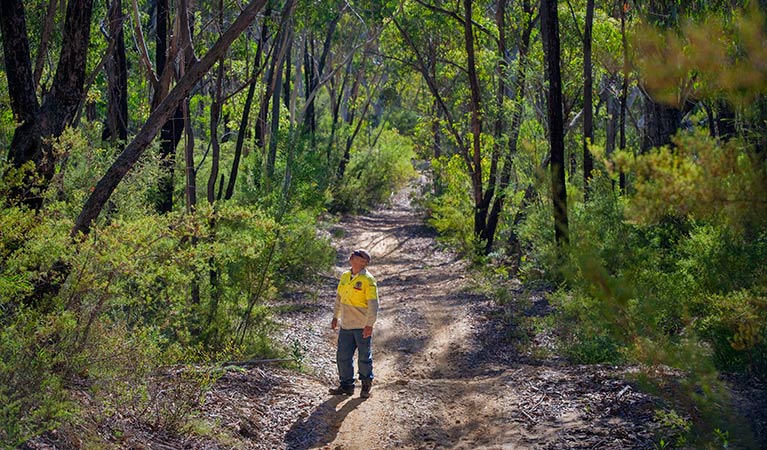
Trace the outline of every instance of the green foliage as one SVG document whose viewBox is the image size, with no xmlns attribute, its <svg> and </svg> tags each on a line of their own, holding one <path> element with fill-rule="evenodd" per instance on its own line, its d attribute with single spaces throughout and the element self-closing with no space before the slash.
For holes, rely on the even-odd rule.
<svg viewBox="0 0 767 450">
<path fill-rule="evenodd" d="M 717 98 L 723 95 L 737 104 L 752 102 L 764 91 L 767 81 L 762 65 L 767 53 L 765 46 L 764 12 L 754 2 L 748 10 L 734 9 L 726 15 L 709 15 L 703 20 L 685 22 L 680 30 L 665 30 L 643 27 L 639 29 L 633 39 L 637 60 L 637 65 L 648 88 L 661 99 L 669 104 L 680 105 L 691 97 Z"/>
<path fill-rule="evenodd" d="M 749 343 L 731 351 L 740 352 L 746 348 L 757 349 L 763 344 L 762 329 L 754 325 L 764 322 L 763 296 L 747 293 L 764 283 L 764 269 L 759 262 L 764 260 L 765 248 L 762 237 L 755 242 L 711 224 L 669 219 L 652 225 L 637 226 L 623 219 L 624 205 L 606 189 L 592 191 L 592 202 L 575 206 L 571 217 L 574 225 L 571 267 L 568 273 L 567 295 L 558 296 L 562 313 L 569 323 L 573 320 L 578 323 L 578 339 L 600 339 L 606 335 L 617 341 L 636 357 L 651 358 L 650 362 L 684 366 L 687 362 L 674 360 L 675 347 L 687 348 L 691 332 L 708 330 L 696 335 L 711 345 L 720 353 L 737 339 Z M 736 370 L 738 364 L 722 364 L 726 359 L 717 358 L 721 369 Z M 737 323 L 741 323 L 745 317 L 752 317 L 752 323 L 739 332 Z M 723 326 L 729 331 L 716 338 L 714 330 L 724 331 Z M 707 352 L 702 346 L 697 352 L 704 356 Z M 640 335 L 644 342 L 638 345 Z"/>
<path fill-rule="evenodd" d="M 444 157 L 432 161 L 432 170 L 434 178 L 440 181 L 440 193 L 426 204 L 429 211 L 429 224 L 436 229 L 443 241 L 465 254 L 472 254 L 475 248 L 474 228 L 471 199 L 466 193 L 471 191 L 470 181 L 465 170 L 465 162 L 457 154 L 450 158 Z"/>
<path fill-rule="evenodd" d="M 744 148 L 742 142 L 734 139 L 722 144 L 709 136 L 700 132 L 680 134 L 674 138 L 675 149 L 663 147 L 636 158 L 626 153 L 615 156 L 616 163 L 624 172 L 636 174 L 636 181 L 633 186 L 634 194 L 628 213 L 631 219 L 645 223 L 653 223 L 668 215 L 679 217 L 693 216 L 704 219 L 724 221 L 726 225 L 745 230 L 762 225 L 767 214 L 767 205 L 757 194 L 767 183 L 767 171 L 760 157 Z"/>
<path fill-rule="evenodd" d="M 331 267 L 335 260 L 335 254 L 327 237 L 320 235 L 315 222 L 306 211 L 294 211 L 284 226 L 283 239 L 280 243 L 280 249 L 274 263 L 275 269 L 276 281 L 280 287 L 291 283 L 304 284 L 313 280 L 318 273 L 317 268 Z"/>
<path fill-rule="evenodd" d="M 14 204 L 0 207 L 0 323 L 3 327 L 0 336 L 0 447 L 13 447 L 47 430 L 82 420 L 72 395 L 73 386 L 87 391 L 90 398 L 87 414 L 96 421 L 115 415 L 131 415 L 143 423 L 171 431 L 185 427 L 214 378 L 205 372 L 159 380 L 149 376 L 161 366 L 190 363 L 206 364 L 228 358 L 280 356 L 282 351 L 271 341 L 270 334 L 275 328 L 268 305 L 288 282 L 303 282 L 332 263 L 334 255 L 327 239 L 316 234 L 316 206 L 288 211 L 282 223 L 257 206 L 241 206 L 233 202 L 199 205 L 194 214 L 169 213 L 161 216 L 153 213 L 148 193 L 153 187 L 158 165 L 155 159 L 147 156 L 121 184 L 104 216 L 83 241 L 73 241 L 69 235 L 78 208 L 113 155 L 113 150 L 94 148 L 88 127 L 64 133 L 54 147 L 68 158 L 46 196 L 46 205 L 39 213 Z M 11 191 L 22 180 L 21 172 L 7 171 L 1 189 Z M 235 333 L 249 310 L 249 330 L 241 345 L 234 345 Z M 57 286 L 57 295 L 43 288 Z"/>
<path fill-rule="evenodd" d="M 674 397 L 686 399 L 701 410 L 701 418 L 694 423 L 696 431 L 704 431 L 698 439 L 714 439 L 713 427 L 732 429 L 731 419 L 720 414 L 727 400 L 716 377 L 718 371 L 745 372 L 764 377 L 767 351 L 767 301 L 765 297 L 766 217 L 754 197 L 741 197 L 737 193 L 747 192 L 763 170 L 756 158 L 728 158 L 725 150 L 700 135 L 697 139 L 677 140 L 685 145 L 674 152 L 664 149 L 637 157 L 631 163 L 638 176 L 634 186 L 636 195 L 624 197 L 614 194 L 610 177 L 596 177 L 591 186 L 590 201 L 571 205 L 571 238 L 570 257 L 563 266 L 554 249 L 546 246 L 553 239 L 539 230 L 549 223 L 533 208 L 523 229 L 523 237 L 530 240 L 535 262 L 551 273 L 564 273 L 562 288 L 551 298 L 559 320 L 553 323 L 563 343 L 562 350 L 574 361 L 585 363 L 638 361 L 650 367 L 667 366 L 683 370 L 685 377 Z M 689 438 L 688 430 L 676 430 L 671 441 Z M 748 431 L 738 438 L 747 442 Z M 715 205 L 704 200 L 717 197 Z M 685 193 L 672 197 L 677 188 Z"/>
<path fill-rule="evenodd" d="M 716 365 L 724 370 L 739 372 L 747 372 L 760 377 L 767 375 L 767 295 L 744 290 L 718 295 L 713 294 L 695 299 L 694 307 L 698 308 L 701 319 L 695 323 L 695 331 L 711 345 L 713 361 Z"/>
<path fill-rule="evenodd" d="M 681 417 L 677 411 L 673 410 L 656 410 L 654 419 L 661 427 L 661 433 L 665 436 L 659 440 L 655 448 L 662 449 L 668 448 L 684 447 L 687 443 L 687 436 L 692 427 L 691 421 L 687 418 Z"/>
<path fill-rule="evenodd" d="M 389 200 L 392 194 L 404 185 L 416 175 L 411 162 L 414 157 L 413 146 L 409 139 L 400 135 L 396 130 L 384 130 L 375 142 L 353 151 L 348 165 L 341 181 L 334 194 L 331 209 L 335 211 L 354 212 L 366 211 Z"/>
<path fill-rule="evenodd" d="M 25 308 L 17 311 L 15 321 L 5 320 L 0 332 L 0 448 L 14 448 L 32 437 L 50 429 L 73 415 L 76 411 L 75 406 L 63 388 L 64 377 L 57 368 L 67 362 L 66 345 L 61 345 L 60 340 L 73 329 L 72 315 L 57 317 L 41 315 Z"/>
<path fill-rule="evenodd" d="M 567 343 L 563 350 L 564 355 L 574 362 L 580 364 L 616 364 L 625 361 L 621 353 L 619 344 L 609 336 L 597 334 L 593 336 L 575 336 L 573 340 Z"/>
</svg>

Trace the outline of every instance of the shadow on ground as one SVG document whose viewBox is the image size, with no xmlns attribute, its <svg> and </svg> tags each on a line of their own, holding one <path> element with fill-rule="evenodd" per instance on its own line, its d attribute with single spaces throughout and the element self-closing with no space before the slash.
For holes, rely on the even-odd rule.
<svg viewBox="0 0 767 450">
<path fill-rule="evenodd" d="M 323 446 L 332 442 L 336 439 L 339 430 L 347 416 L 366 400 L 358 397 L 351 398 L 340 396 L 333 396 L 319 406 L 304 420 L 296 420 L 286 435 L 285 440 L 288 450 L 305 450 Z"/>
</svg>

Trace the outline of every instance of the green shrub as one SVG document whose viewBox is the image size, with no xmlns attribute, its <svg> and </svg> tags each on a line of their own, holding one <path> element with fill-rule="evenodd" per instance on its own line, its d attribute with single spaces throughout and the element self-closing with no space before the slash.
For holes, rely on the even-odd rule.
<svg viewBox="0 0 767 450">
<path fill-rule="evenodd" d="M 64 388 L 65 382 L 61 367 L 68 365 L 67 356 L 72 343 L 65 338 L 75 326 L 71 315 L 57 317 L 37 314 L 21 306 L 15 310 L 13 321 L 6 317 L 0 332 L 0 448 L 14 448 L 31 438 L 56 426 L 76 414 L 76 406 Z"/>
<path fill-rule="evenodd" d="M 275 259 L 275 267 L 276 281 L 280 287 L 290 282 L 303 284 L 309 281 L 324 270 L 330 268 L 335 261 L 335 253 L 328 237 L 320 235 L 316 221 L 308 211 L 294 211 L 286 220 L 280 243 L 280 250 Z"/>
<path fill-rule="evenodd" d="M 705 341 L 711 345 L 715 365 L 722 370 L 733 372 L 746 372 L 761 377 L 767 376 L 767 296 L 764 292 L 760 293 L 744 290 L 721 295 L 707 295 L 694 300 L 700 319 L 695 322 L 695 329 Z"/>
<path fill-rule="evenodd" d="M 620 350 L 620 345 L 613 339 L 609 336 L 603 335 L 597 335 L 593 336 L 574 337 L 563 349 L 564 355 L 574 362 L 580 364 L 615 364 L 623 361 L 623 357 Z"/>
<path fill-rule="evenodd" d="M 465 163 L 459 155 L 432 160 L 432 176 L 437 179 L 441 187 L 440 192 L 428 201 L 426 206 L 429 212 L 428 222 L 438 233 L 441 240 L 464 254 L 473 254 L 476 244 L 474 235 L 473 208 L 471 202 L 471 196 L 466 194 L 471 191 L 470 181 L 464 169 Z"/>
<path fill-rule="evenodd" d="M 310 210 L 287 215 L 282 226 L 255 207 L 242 207 L 230 202 L 215 208 L 201 205 L 194 214 L 135 214 L 129 210 L 112 211 L 108 221 L 96 223 L 85 240 L 74 242 L 68 237 L 72 224 L 66 202 L 54 202 L 40 214 L 17 207 L 0 208 L 0 255 L 4 261 L 0 274 L 0 421 L 0 446 L 12 447 L 60 424 L 79 420 L 77 405 L 71 398 L 72 387 L 88 390 L 91 400 L 88 413 L 94 421 L 119 411 L 159 427 L 182 427 L 208 383 L 186 380 L 152 394 L 150 375 L 158 366 L 191 362 L 204 363 L 243 356 L 274 356 L 280 352 L 271 341 L 270 332 L 275 328 L 266 306 L 287 279 L 304 279 L 331 264 L 334 255 L 327 240 L 318 237 Z M 58 284 L 58 293 L 31 297 L 34 290 L 45 282 Z M 245 319 L 247 310 L 248 329 L 240 345 L 235 345 L 236 332 Z"/>
<path fill-rule="evenodd" d="M 416 175 L 411 162 L 415 156 L 413 145 L 408 138 L 400 135 L 394 130 L 384 130 L 373 147 L 364 146 L 353 150 L 342 180 L 334 193 L 330 208 L 335 211 L 350 212 L 366 211 L 389 200 L 392 194 L 404 185 Z"/>
</svg>

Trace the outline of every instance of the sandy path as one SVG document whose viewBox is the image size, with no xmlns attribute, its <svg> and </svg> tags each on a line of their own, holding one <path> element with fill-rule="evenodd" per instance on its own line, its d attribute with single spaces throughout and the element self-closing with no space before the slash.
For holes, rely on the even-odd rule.
<svg viewBox="0 0 767 450">
<path fill-rule="evenodd" d="M 349 218 L 338 224 L 344 235 L 338 242 L 338 273 L 345 269 L 345 258 L 353 248 L 367 248 L 374 257 L 369 269 L 379 281 L 381 308 L 374 334 L 374 371 L 376 376 L 372 397 L 366 400 L 355 397 L 329 397 L 316 411 L 314 426 L 328 431 L 309 445 L 295 445 L 291 448 L 361 449 L 500 448 L 648 448 L 650 439 L 640 424 L 625 420 L 618 407 L 608 411 L 586 411 L 586 404 L 577 393 L 586 389 L 587 402 L 638 402 L 647 407 L 646 400 L 602 368 L 573 368 L 546 361 L 527 361 L 515 354 L 510 344 L 486 317 L 491 302 L 466 290 L 467 276 L 462 263 L 453 256 L 438 249 L 433 236 L 410 206 L 407 191 L 395 198 L 392 207 L 368 215 Z M 336 334 L 327 329 L 322 333 L 329 352 L 334 348 Z"/>
</svg>

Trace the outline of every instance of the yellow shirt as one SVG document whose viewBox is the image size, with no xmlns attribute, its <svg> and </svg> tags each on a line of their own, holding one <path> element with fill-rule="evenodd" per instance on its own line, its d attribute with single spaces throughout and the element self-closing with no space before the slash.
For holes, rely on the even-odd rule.
<svg viewBox="0 0 767 450">
<path fill-rule="evenodd" d="M 376 279 L 368 273 L 366 269 L 362 269 L 358 274 L 352 276 L 351 271 L 346 271 L 341 277 L 337 289 L 337 296 L 334 308 L 334 318 L 338 318 L 343 329 L 360 329 L 366 326 L 373 326 L 376 321 L 379 303 Z"/>
</svg>

